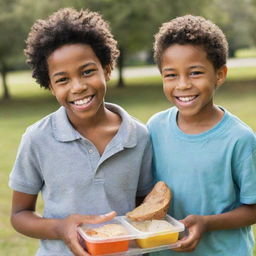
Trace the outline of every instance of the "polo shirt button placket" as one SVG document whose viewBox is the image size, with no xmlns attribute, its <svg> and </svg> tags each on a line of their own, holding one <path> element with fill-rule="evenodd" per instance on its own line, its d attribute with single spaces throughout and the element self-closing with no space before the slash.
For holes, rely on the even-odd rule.
<svg viewBox="0 0 256 256">
<path fill-rule="evenodd" d="M 93 149 L 89 149 L 89 153 L 92 154 L 94 152 Z"/>
</svg>

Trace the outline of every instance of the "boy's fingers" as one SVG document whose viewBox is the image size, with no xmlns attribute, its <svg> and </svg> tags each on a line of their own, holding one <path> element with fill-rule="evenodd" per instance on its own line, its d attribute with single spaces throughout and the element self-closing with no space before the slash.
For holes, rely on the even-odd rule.
<svg viewBox="0 0 256 256">
<path fill-rule="evenodd" d="M 178 249 L 177 247 L 178 252 L 180 249 L 180 251 L 189 250 L 187 251 L 193 250 L 196 246 L 198 242 L 198 239 L 195 240 L 193 237 L 189 237 L 188 235 L 187 239 L 180 240 L 178 243 Z"/>
<path fill-rule="evenodd" d="M 98 215 L 97 217 L 97 215 L 85 216 L 84 218 L 84 222 L 87 223 L 91 223 L 91 224 L 103 222 L 113 219 L 116 215 L 116 213 L 117 212 L 114 211 L 110 212 L 106 214 L 102 215 Z"/>
<path fill-rule="evenodd" d="M 179 221 L 183 223 L 186 228 L 190 227 L 193 223 L 190 217 L 186 217 L 185 219 Z"/>
<path fill-rule="evenodd" d="M 103 215 L 100 215 L 96 217 L 96 223 L 99 222 L 103 222 L 104 220 L 104 222 L 112 219 L 116 216 L 116 212 L 114 211 L 107 213 Z"/>
<path fill-rule="evenodd" d="M 114 218 L 116 216 L 116 212 L 114 211 L 107 213 L 103 215 L 99 215 L 102 217 L 110 219 Z"/>
<path fill-rule="evenodd" d="M 78 241 L 74 241 L 72 247 L 72 251 L 75 256 L 88 256 L 91 255 L 87 253 L 82 247 L 79 243 Z"/>
<path fill-rule="evenodd" d="M 194 250 L 195 249 L 198 242 L 198 240 L 193 241 L 188 243 L 182 242 L 184 241 L 178 242 L 177 246 L 178 247 L 173 249 L 173 250 L 179 252 L 189 252 Z"/>
</svg>

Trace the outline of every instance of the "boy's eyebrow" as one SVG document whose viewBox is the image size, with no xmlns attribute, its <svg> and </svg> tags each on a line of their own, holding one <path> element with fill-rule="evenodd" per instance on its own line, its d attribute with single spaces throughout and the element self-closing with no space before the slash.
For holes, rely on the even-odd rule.
<svg viewBox="0 0 256 256">
<path fill-rule="evenodd" d="M 202 65 L 194 65 L 190 67 L 190 69 L 197 68 L 201 68 L 205 69 L 206 68 Z"/>
<path fill-rule="evenodd" d="M 165 68 L 161 71 L 174 71 L 176 69 L 172 68 Z"/>
<path fill-rule="evenodd" d="M 89 62 L 79 67 L 80 70 L 87 67 L 87 66 L 94 65 L 94 66 L 97 64 L 93 62 Z M 57 72 L 58 73 L 54 73 L 52 76 L 52 77 L 64 75 L 67 73 L 65 72 Z"/>
<path fill-rule="evenodd" d="M 194 66 L 190 66 L 189 69 L 200 68 L 207 69 L 202 65 L 192 65 Z M 177 69 L 174 68 L 165 68 L 161 71 L 165 72 L 163 71 L 173 71 Z"/>
<path fill-rule="evenodd" d="M 88 66 L 92 65 L 96 66 L 96 63 L 94 62 L 89 62 L 79 67 L 79 69 L 82 69 L 87 67 Z"/>
<path fill-rule="evenodd" d="M 66 74 L 66 72 L 58 72 L 54 74 L 53 73 L 52 77 L 59 76 Z"/>
</svg>

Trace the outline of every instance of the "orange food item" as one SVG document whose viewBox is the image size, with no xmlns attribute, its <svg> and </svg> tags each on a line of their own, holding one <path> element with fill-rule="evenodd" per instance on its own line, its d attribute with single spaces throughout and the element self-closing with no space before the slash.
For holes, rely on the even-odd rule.
<svg viewBox="0 0 256 256">
<path fill-rule="evenodd" d="M 114 253 L 127 251 L 129 247 L 129 241 L 127 240 L 122 240 L 124 241 L 108 242 L 96 243 L 85 241 L 86 242 L 86 246 L 88 251 L 91 255 L 95 255 L 108 254 Z"/>
<path fill-rule="evenodd" d="M 106 242 L 105 238 L 106 239 L 128 235 L 128 232 L 122 225 L 118 224 L 107 224 L 100 227 L 92 229 L 88 229 L 86 232 L 87 235 L 92 237 L 93 238 L 103 238 L 102 242 L 96 240 L 95 242 L 86 240 L 87 241 L 85 241 L 88 252 L 92 255 L 110 254 L 114 253 L 127 251 L 129 246 L 129 241 L 127 240 L 116 241 Z"/>
</svg>

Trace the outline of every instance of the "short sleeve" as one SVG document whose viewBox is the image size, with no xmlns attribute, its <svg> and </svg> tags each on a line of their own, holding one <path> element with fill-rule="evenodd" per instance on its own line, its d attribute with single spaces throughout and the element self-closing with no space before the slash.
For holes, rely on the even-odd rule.
<svg viewBox="0 0 256 256">
<path fill-rule="evenodd" d="M 151 142 L 149 137 L 148 137 L 143 156 L 142 161 L 140 174 L 138 187 L 137 196 L 144 196 L 148 194 L 151 190 L 153 186 L 152 171 L 152 147 Z"/>
<path fill-rule="evenodd" d="M 256 204 L 256 140 L 255 136 L 251 136 L 246 140 L 248 141 L 243 141 L 242 146 L 236 155 L 238 160 L 237 159 L 238 164 L 236 166 L 235 164 L 234 173 L 234 177 L 235 181 L 239 188 L 240 196 L 240 202 L 243 204 Z"/>
<path fill-rule="evenodd" d="M 9 177 L 9 185 L 13 190 L 29 194 L 38 194 L 42 187 L 43 183 L 40 170 L 39 158 L 37 154 L 35 149 L 37 144 L 32 139 L 28 130 L 22 137 L 21 142 L 19 146 L 15 162 L 11 173 Z"/>
</svg>

